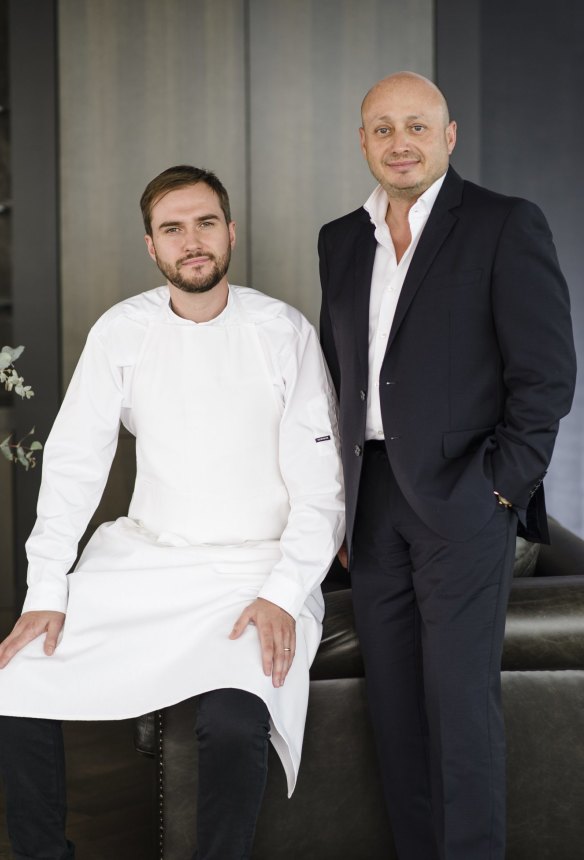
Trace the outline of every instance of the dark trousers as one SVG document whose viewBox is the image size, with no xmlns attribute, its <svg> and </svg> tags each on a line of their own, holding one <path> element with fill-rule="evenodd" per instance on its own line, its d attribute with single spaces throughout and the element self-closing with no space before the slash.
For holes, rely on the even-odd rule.
<svg viewBox="0 0 584 860">
<path fill-rule="evenodd" d="M 269 714 L 265 703 L 253 694 L 235 689 L 220 689 L 199 696 L 195 729 L 199 744 L 199 781 L 196 860 L 245 860 L 250 857 L 256 823 L 266 783 L 269 733 Z M 0 765 L 5 785 L 8 832 L 15 860 L 72 860 L 75 855 L 73 846 L 65 837 L 66 800 L 64 751 L 60 721 L 11 717 L 0 717 Z"/>
<path fill-rule="evenodd" d="M 73 845 L 65 838 L 66 800 L 65 767 L 62 730 L 60 722 L 54 720 L 23 718 L 0 716 L 0 768 L 4 781 L 7 828 L 14 860 L 71 860 L 75 855 Z"/>
<path fill-rule="evenodd" d="M 383 444 L 366 443 L 358 504 L 351 572 L 356 623 L 364 658 L 369 702 L 389 814 L 399 860 L 505 860 L 505 747 L 501 697 L 500 669 L 506 610 L 511 581 L 516 529 L 516 516 L 493 500 L 493 516 L 481 532 L 468 541 L 454 542 L 443 539 L 423 524 L 403 496 L 392 473 Z"/>
</svg>

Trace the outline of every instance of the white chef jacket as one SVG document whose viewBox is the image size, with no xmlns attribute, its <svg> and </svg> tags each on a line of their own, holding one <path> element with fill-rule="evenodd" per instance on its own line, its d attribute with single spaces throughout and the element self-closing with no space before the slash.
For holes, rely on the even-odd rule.
<svg viewBox="0 0 584 860">
<path fill-rule="evenodd" d="M 43 610 L 67 611 L 67 574 L 76 558 L 77 545 L 100 500 L 116 448 L 120 420 L 132 432 L 132 418 L 127 397 L 150 319 L 166 314 L 181 322 L 170 308 L 168 287 L 161 287 L 119 303 L 103 315 L 93 327 L 44 450 L 43 477 L 38 503 L 36 524 L 26 546 L 29 564 L 28 589 L 23 611 Z M 274 391 L 281 407 L 280 466 L 294 501 L 286 530 L 279 540 L 283 556 L 259 594 L 296 616 L 305 601 L 320 584 L 336 551 L 334 547 L 344 526 L 341 475 L 337 457 L 327 456 L 339 448 L 335 397 L 313 326 L 293 307 L 251 289 L 230 285 L 228 304 L 220 316 L 203 325 L 226 325 L 233 318 L 235 302 L 240 302 L 257 329 L 272 376 Z M 180 468 L 179 460 L 169 468 Z"/>
<path fill-rule="evenodd" d="M 168 287 L 161 287 L 122 302 L 105 313 L 92 329 L 45 448 L 37 521 L 28 542 L 29 586 L 23 611 L 47 609 L 67 612 L 63 636 L 54 656 L 43 655 L 41 636 L 19 652 L 0 674 L 0 714 L 68 719 L 121 719 L 154 710 L 209 690 L 230 686 L 248 690 L 266 701 L 272 721 L 272 741 L 283 762 L 291 792 L 298 772 L 308 691 L 308 671 L 320 639 L 323 604 L 319 585 L 344 536 L 344 512 L 335 398 L 314 329 L 296 309 L 251 289 L 230 286 L 226 309 L 215 319 L 201 325 L 177 316 L 170 307 Z M 199 342 L 220 344 L 212 358 L 215 390 L 225 363 L 232 387 L 239 365 L 222 352 L 238 342 L 242 359 L 257 351 L 256 405 L 262 402 L 262 377 L 270 404 L 261 421 L 274 420 L 274 480 L 287 490 L 287 516 L 258 517 L 251 533 L 238 534 L 235 520 L 224 543 L 216 535 L 216 518 L 208 517 L 214 540 L 205 541 L 205 523 L 198 539 L 141 521 L 140 457 L 136 488 L 128 516 L 101 526 L 89 542 L 74 573 L 66 576 L 76 556 L 77 544 L 100 499 L 114 455 L 120 421 L 141 441 L 140 410 L 160 421 L 158 438 L 145 453 L 152 463 L 168 461 L 168 470 L 184 470 L 179 447 L 198 444 L 196 439 L 181 440 L 180 416 L 191 400 L 204 394 L 205 379 L 193 361 L 175 360 Z M 297 619 L 297 652 L 284 686 L 276 690 L 263 673 L 257 632 L 251 627 L 236 641 L 227 637 L 241 611 L 258 595 L 279 605 Z M 223 437 L 232 451 L 209 452 L 232 457 L 240 441 L 237 420 Z M 240 399 L 240 429 L 249 435 L 256 414 L 245 415 L 245 399 Z M 145 398 L 163 402 L 165 410 L 144 409 Z"/>
</svg>

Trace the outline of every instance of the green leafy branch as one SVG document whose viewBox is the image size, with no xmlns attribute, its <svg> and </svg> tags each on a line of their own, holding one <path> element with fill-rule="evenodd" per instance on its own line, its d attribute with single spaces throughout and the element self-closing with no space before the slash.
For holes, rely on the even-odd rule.
<svg viewBox="0 0 584 860">
<path fill-rule="evenodd" d="M 0 382 L 8 392 L 12 391 L 23 399 L 29 399 L 35 395 L 30 385 L 25 385 L 24 380 L 15 369 L 14 364 L 24 350 L 23 346 L 13 348 L 5 345 L 0 352 Z M 25 445 L 26 440 L 33 436 L 35 431 L 34 427 L 18 441 L 14 443 L 12 433 L 0 443 L 0 451 L 5 458 L 12 462 L 21 464 L 27 470 L 36 466 L 36 452 L 42 450 L 42 444 L 35 440 Z"/>
</svg>

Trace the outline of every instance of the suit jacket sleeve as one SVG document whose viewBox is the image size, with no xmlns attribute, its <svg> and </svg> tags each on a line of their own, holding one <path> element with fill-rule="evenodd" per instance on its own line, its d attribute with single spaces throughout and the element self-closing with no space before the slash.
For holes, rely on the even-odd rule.
<svg viewBox="0 0 584 860">
<path fill-rule="evenodd" d="M 551 457 L 560 418 L 569 412 L 574 392 L 576 364 L 567 285 L 560 270 L 550 230 L 543 214 L 536 205 L 519 199 L 510 211 L 500 235 L 492 272 L 492 310 L 503 363 L 503 378 L 506 391 L 504 417 L 495 430 L 497 445 L 492 455 L 495 489 L 520 509 L 526 509 L 531 498 L 540 485 Z"/>
</svg>

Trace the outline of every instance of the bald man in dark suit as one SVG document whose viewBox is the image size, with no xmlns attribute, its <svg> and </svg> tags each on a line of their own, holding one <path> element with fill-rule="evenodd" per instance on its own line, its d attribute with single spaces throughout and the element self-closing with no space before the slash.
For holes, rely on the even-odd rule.
<svg viewBox="0 0 584 860">
<path fill-rule="evenodd" d="M 574 389 L 575 359 L 567 291 L 546 220 L 533 203 L 496 194 L 461 179 L 448 164 L 457 136 L 443 94 L 428 80 L 407 71 L 382 80 L 369 91 L 362 105 L 361 147 L 378 185 L 364 207 L 323 227 L 319 240 L 322 290 L 321 337 L 339 398 L 347 510 L 346 561 L 351 573 L 356 621 L 365 663 L 368 694 L 388 809 L 400 860 L 503 860 L 505 853 L 505 747 L 500 685 L 500 662 L 517 530 L 532 541 L 548 542 L 542 480 L 550 460 L 560 420 L 570 409 Z"/>
</svg>

